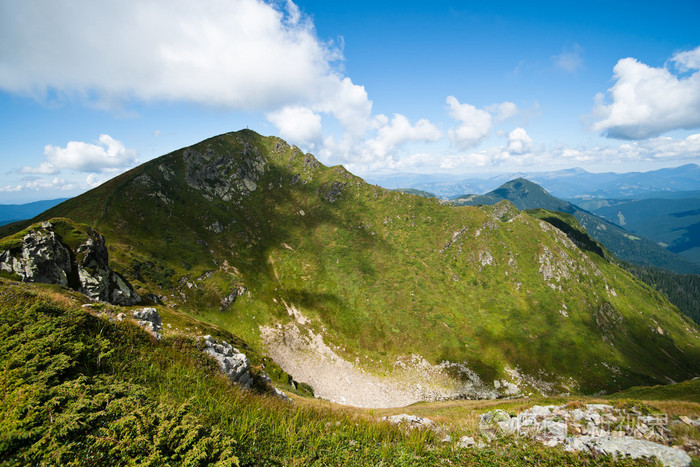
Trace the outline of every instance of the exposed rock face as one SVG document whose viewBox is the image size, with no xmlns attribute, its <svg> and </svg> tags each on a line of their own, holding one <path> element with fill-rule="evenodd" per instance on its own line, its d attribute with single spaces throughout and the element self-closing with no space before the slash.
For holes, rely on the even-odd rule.
<svg viewBox="0 0 700 467">
<path fill-rule="evenodd" d="M 162 322 L 158 312 L 155 308 L 148 307 L 133 312 L 134 319 L 137 320 L 137 324 L 143 327 L 152 333 L 157 340 L 161 338 L 160 332 L 162 329 Z"/>
<path fill-rule="evenodd" d="M 236 288 L 228 295 L 223 298 L 221 302 L 221 311 L 225 311 L 236 301 L 237 297 L 242 295 L 246 293 L 247 291 L 246 287 L 241 286 Z"/>
<path fill-rule="evenodd" d="M 193 149 L 186 149 L 183 153 L 183 160 L 185 164 L 185 180 L 190 187 L 203 192 L 206 198 L 210 200 L 219 199 L 227 202 L 246 196 L 257 189 L 257 183 L 267 167 L 266 161 L 256 147 L 245 142 L 241 157 L 219 154 L 211 148 L 207 148 L 203 154 Z"/>
<path fill-rule="evenodd" d="M 0 270 L 17 274 L 25 282 L 33 282 L 69 286 L 69 276 L 74 269 L 71 260 L 71 251 L 59 241 L 54 232 L 50 230 L 51 224 L 44 221 L 41 229 L 27 234 L 23 237 L 21 246 L 17 249 L 7 250 L 0 253 Z"/>
<path fill-rule="evenodd" d="M 206 347 L 204 351 L 216 360 L 222 373 L 226 375 L 230 382 L 237 384 L 247 389 L 251 387 L 253 382 L 253 378 L 249 372 L 250 364 L 246 355 L 240 352 L 224 341 L 219 341 L 214 339 L 209 335 L 203 337 Z"/>
<path fill-rule="evenodd" d="M 664 466 L 686 466 L 690 464 L 691 458 L 683 451 L 666 445 L 672 441 L 668 415 L 642 415 L 633 411 L 626 411 L 603 404 L 588 404 L 579 408 L 568 409 L 564 406 L 534 406 L 512 418 L 506 411 L 498 410 L 486 413 L 481 416 L 480 425 L 482 432 L 489 432 L 495 429 L 508 434 L 516 434 L 530 436 L 549 446 L 563 445 L 566 451 L 589 451 L 595 453 L 628 456 L 634 459 L 656 457 Z"/>
<path fill-rule="evenodd" d="M 328 202 L 333 203 L 341 196 L 343 188 L 347 184 L 335 181 L 331 183 L 326 183 L 320 186 L 318 190 L 318 194 L 322 197 L 321 198 Z"/>
<path fill-rule="evenodd" d="M 86 239 L 73 251 L 57 234 L 52 223 L 47 221 L 33 229 L 23 237 L 20 245 L 0 253 L 0 270 L 17 274 L 23 282 L 35 282 L 67 286 L 79 291 L 94 301 L 104 301 L 119 305 L 130 306 L 142 300 L 124 278 L 110 269 L 108 263 L 108 254 L 103 236 L 93 231 L 85 233 Z"/>
</svg>

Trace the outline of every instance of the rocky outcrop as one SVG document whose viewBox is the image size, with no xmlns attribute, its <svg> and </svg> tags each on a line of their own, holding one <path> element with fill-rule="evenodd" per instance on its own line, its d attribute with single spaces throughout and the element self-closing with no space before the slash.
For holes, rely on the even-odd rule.
<svg viewBox="0 0 700 467">
<path fill-rule="evenodd" d="M 580 451 L 617 456 L 627 456 L 636 459 L 656 457 L 664 466 L 688 466 L 692 458 L 682 450 L 668 445 L 673 442 L 670 426 L 671 422 L 667 414 L 645 415 L 633 408 L 629 410 L 618 409 L 606 404 L 581 404 L 580 407 L 554 406 L 535 406 L 513 417 L 502 409 L 482 414 L 480 421 L 480 429 L 484 434 L 493 436 L 494 432 L 531 437 L 550 447 L 561 445 L 568 451 Z M 689 424 L 686 420 L 678 422 Z"/>
<path fill-rule="evenodd" d="M 103 236 L 90 229 L 83 231 L 70 226 L 73 243 L 78 243 L 74 250 L 60 236 L 51 220 L 30 227 L 29 232 L 19 239 L 16 245 L 0 253 L 0 270 L 16 274 L 21 281 L 61 285 L 72 288 L 86 295 L 90 300 L 108 302 L 118 305 L 128 306 L 140 302 L 140 297 L 123 277 L 109 268 L 108 253 Z M 65 221 L 60 221 L 62 227 L 66 226 Z"/>
<path fill-rule="evenodd" d="M 235 302 L 237 298 L 247 292 L 247 288 L 243 286 L 240 286 L 236 288 L 221 300 L 221 305 L 220 310 L 225 311 Z"/>
<path fill-rule="evenodd" d="M 4 251 L 0 253 L 0 270 L 16 274 L 20 277 L 23 282 L 32 282 L 68 286 L 70 276 L 74 269 L 71 259 L 71 250 L 60 241 L 52 230 L 50 222 L 43 222 L 40 228 L 26 234 L 22 239 L 21 245 Z"/>
<path fill-rule="evenodd" d="M 205 345 L 204 352 L 214 358 L 217 362 L 220 370 L 228 379 L 231 383 L 236 384 L 245 389 L 251 389 L 255 381 L 257 387 L 266 387 L 271 394 L 288 403 L 292 403 L 292 400 L 283 392 L 274 387 L 270 378 L 264 371 L 259 373 L 254 377 L 250 370 L 250 363 L 246 355 L 226 342 L 214 339 L 210 334 L 203 337 Z"/>
<path fill-rule="evenodd" d="M 80 284 L 79 290 L 94 301 L 105 301 L 119 305 L 128 306 L 139 302 L 140 298 L 124 278 L 110 269 L 108 263 L 108 254 L 103 235 L 96 234 L 90 237 L 76 249 L 77 268 Z"/>
<path fill-rule="evenodd" d="M 216 340 L 209 335 L 203 337 L 206 348 L 203 350 L 216 360 L 222 373 L 228 378 L 231 383 L 237 384 L 247 389 L 252 386 L 253 379 L 249 371 L 250 367 L 249 361 L 246 355 L 240 352 L 225 341 L 220 341 Z"/>
<path fill-rule="evenodd" d="M 148 307 L 133 312 L 133 316 L 139 326 L 144 328 L 153 334 L 156 339 L 160 339 L 161 337 L 160 331 L 162 330 L 162 321 L 159 314 L 155 308 Z"/>
<path fill-rule="evenodd" d="M 330 203 L 333 203 L 340 198 L 343 189 L 347 184 L 335 181 L 334 182 L 322 184 L 317 190 L 320 197 L 324 200 Z"/>
<path fill-rule="evenodd" d="M 390 423 L 405 426 L 409 428 L 435 428 L 435 423 L 430 419 L 413 415 L 405 414 L 399 414 L 394 416 L 382 417 L 382 420 L 387 421 Z"/>
<path fill-rule="evenodd" d="M 225 154 L 220 154 L 210 147 L 202 153 L 190 148 L 185 150 L 182 155 L 185 166 L 185 181 L 191 187 L 202 192 L 205 197 L 210 200 L 218 199 L 227 202 L 246 196 L 257 189 L 257 183 L 267 167 L 265 159 L 256 147 L 244 141 L 239 141 L 243 147 L 239 155 Z"/>
</svg>

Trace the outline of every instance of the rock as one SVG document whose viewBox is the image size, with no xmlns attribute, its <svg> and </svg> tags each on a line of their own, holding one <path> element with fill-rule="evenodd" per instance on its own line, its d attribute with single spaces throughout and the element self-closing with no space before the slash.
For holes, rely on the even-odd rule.
<svg viewBox="0 0 700 467">
<path fill-rule="evenodd" d="M 587 440 L 583 440 L 589 450 L 594 452 L 605 454 L 628 456 L 635 459 L 656 457 L 665 467 L 678 467 L 690 465 L 691 460 L 690 456 L 683 451 L 656 443 L 631 437 L 616 438 L 610 437 L 602 437 Z"/>
<path fill-rule="evenodd" d="M 47 221 L 32 227 L 30 232 L 23 237 L 20 245 L 11 249 L 0 252 L 0 270 L 17 274 L 23 282 L 36 282 L 66 286 L 85 294 L 91 301 L 104 301 L 119 305 L 128 306 L 138 303 L 141 299 L 124 278 L 110 269 L 108 263 L 108 254 L 103 236 L 90 229 L 83 231 L 74 229 L 86 238 L 72 251 L 55 232 L 53 223 Z"/>
<path fill-rule="evenodd" d="M 206 228 L 216 233 L 221 233 L 223 232 L 223 228 L 222 224 L 218 221 L 216 221 Z"/>
<path fill-rule="evenodd" d="M 246 355 L 240 352 L 224 341 L 218 341 L 208 335 L 203 337 L 204 341 L 206 347 L 204 351 L 216 360 L 222 373 L 228 378 L 231 383 L 237 384 L 244 388 L 248 389 L 252 386 L 253 378 L 249 372 L 250 364 Z"/>
<path fill-rule="evenodd" d="M 693 426 L 693 422 L 692 421 L 689 417 L 685 416 L 680 416 L 679 419 L 684 423 L 690 426 Z"/>
<path fill-rule="evenodd" d="M 394 415 L 395 416 L 383 417 L 382 419 L 394 424 L 400 425 L 404 425 L 404 424 L 410 428 L 430 428 L 435 426 L 435 423 L 430 419 L 417 416 L 413 415 L 404 414 Z"/>
<path fill-rule="evenodd" d="M 205 150 L 203 154 L 191 148 L 183 151 L 182 156 L 185 167 L 185 181 L 191 187 L 201 192 L 209 200 L 218 199 L 227 202 L 246 196 L 257 189 L 257 183 L 260 177 L 267 169 L 267 163 L 256 147 L 239 138 L 238 142 L 242 147 L 239 154 L 220 154 L 210 147 Z"/>
<path fill-rule="evenodd" d="M 339 198 L 342 193 L 342 189 L 345 187 L 346 183 L 342 183 L 337 181 L 330 183 L 325 183 L 320 186 L 318 190 L 318 193 L 322 199 L 328 202 L 333 203 Z"/>
<path fill-rule="evenodd" d="M 69 286 L 69 276 L 74 270 L 72 262 L 70 249 L 60 242 L 53 230 L 49 230 L 43 225 L 48 223 L 43 223 L 41 229 L 31 231 L 23 237 L 21 246 L 15 249 L 7 250 L 0 253 L 0 270 L 17 274 L 23 282 L 32 282 Z"/>
<path fill-rule="evenodd" d="M 564 422 L 559 422 L 551 420 L 544 420 L 540 426 L 540 434 L 547 434 L 562 440 L 567 437 L 567 424 Z"/>
<path fill-rule="evenodd" d="M 505 419 L 507 413 L 498 410 L 481 415 L 482 435 L 494 435 L 491 427 L 495 425 L 503 433 L 529 436 L 550 447 L 563 444 L 566 451 L 580 451 L 619 456 L 627 456 L 636 459 L 656 457 L 665 466 L 682 466 L 689 465 L 690 457 L 680 450 L 652 441 L 671 442 L 671 432 L 668 427 L 668 417 L 655 415 L 643 416 L 633 410 L 627 412 L 605 404 L 588 404 L 584 411 L 578 408 L 568 411 L 562 406 L 535 406 L 511 418 Z M 675 422 L 679 424 L 693 422 L 689 419 Z M 625 420 L 632 420 L 629 424 L 621 424 Z"/>
<path fill-rule="evenodd" d="M 287 396 L 287 394 L 280 390 L 274 387 L 272 387 L 273 394 L 280 399 L 291 404 L 292 403 L 292 399 Z"/>
<path fill-rule="evenodd" d="M 156 309 L 149 307 L 134 311 L 133 314 L 134 319 L 137 320 L 137 324 L 143 327 L 152 333 L 156 339 L 160 339 L 162 337 L 159 333 L 162 329 L 162 321 Z"/>
<path fill-rule="evenodd" d="M 237 297 L 242 295 L 247 292 L 247 287 L 240 286 L 234 289 L 234 290 L 221 300 L 221 306 L 220 310 L 225 311 L 236 301 Z"/>
<path fill-rule="evenodd" d="M 481 424 L 486 424 L 502 422 L 510 420 L 510 415 L 506 412 L 502 410 L 498 409 L 497 410 L 485 413 L 481 415 L 480 420 Z"/>
<path fill-rule="evenodd" d="M 466 436 L 462 436 L 458 442 L 457 443 L 456 447 L 461 448 L 468 448 L 476 445 L 476 441 L 472 437 Z"/>
</svg>

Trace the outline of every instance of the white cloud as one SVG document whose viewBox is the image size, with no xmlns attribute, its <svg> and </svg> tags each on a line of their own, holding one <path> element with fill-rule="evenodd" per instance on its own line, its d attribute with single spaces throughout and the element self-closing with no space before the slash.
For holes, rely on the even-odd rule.
<svg viewBox="0 0 700 467">
<path fill-rule="evenodd" d="M 260 111 L 270 111 L 292 105 L 313 105 L 336 116 L 345 127 L 353 124 L 372 107 L 364 90 L 341 75 L 334 64 L 343 58 L 339 48 L 318 38 L 312 23 L 292 1 L 234 0 L 147 0 L 136 2 L 118 0 L 57 2 L 50 0 L 39 0 L 28 2 L 1 2 L 0 14 L 0 89 L 44 99 L 48 94 L 81 99 L 102 107 L 118 107 L 132 100 L 186 101 L 209 106 Z"/>
<path fill-rule="evenodd" d="M 515 116 L 518 114 L 518 109 L 515 103 L 507 101 L 499 104 L 492 104 L 485 109 L 492 113 L 494 117 L 497 122 L 502 122 Z"/>
<path fill-rule="evenodd" d="M 677 53 L 673 56 L 672 60 L 676 65 L 681 72 L 685 72 L 693 70 L 700 70 L 700 46 L 692 50 Z"/>
<path fill-rule="evenodd" d="M 266 114 L 267 119 L 271 122 L 278 128 L 280 137 L 294 144 L 303 145 L 312 145 L 322 137 L 322 125 L 321 116 L 307 107 L 299 106 L 291 106 Z"/>
<path fill-rule="evenodd" d="M 64 170 L 69 170 L 81 172 L 112 172 L 133 165 L 137 162 L 135 151 L 125 147 L 123 143 L 103 133 L 99 138 L 99 145 L 89 143 L 73 141 L 69 142 L 64 148 L 47 144 L 44 149 L 45 160 L 37 167 L 22 167 L 19 173 L 48 174 L 56 174 Z"/>
<path fill-rule="evenodd" d="M 666 164 L 696 162 L 700 152 L 700 134 L 691 135 L 683 139 L 661 137 L 609 146 L 586 148 L 571 148 L 563 145 L 551 146 L 535 146 L 523 128 L 516 128 L 510 132 L 503 145 L 490 147 L 476 151 L 468 151 L 455 154 L 447 152 L 425 153 L 417 153 L 404 157 L 381 159 L 356 160 L 346 167 L 360 174 L 383 173 L 395 171 L 432 173 L 437 172 L 469 173 L 477 169 L 483 171 L 512 170 L 550 170 L 554 168 L 567 168 L 580 164 L 606 168 L 643 163 L 662 163 Z"/>
<path fill-rule="evenodd" d="M 59 190 L 66 191 L 75 189 L 76 185 L 61 178 L 53 177 L 55 178 L 49 180 L 41 179 L 37 179 L 25 180 L 24 183 L 13 185 L 9 185 L 4 187 L 0 187 L 0 192 L 13 192 L 30 191 L 53 190 Z"/>
<path fill-rule="evenodd" d="M 625 139 L 640 139 L 658 136 L 670 130 L 700 128 L 700 46 L 694 50 L 678 53 L 671 59 L 681 71 L 696 71 L 689 76 L 683 77 L 675 75 L 667 68 L 651 67 L 633 58 L 620 59 L 614 68 L 615 83 L 608 91 L 608 103 L 602 93 L 597 95 L 593 115 L 596 120 L 592 126 L 592 130 L 602 132 L 609 137 Z"/>
<path fill-rule="evenodd" d="M 442 138 L 442 132 L 434 125 L 425 119 L 419 120 L 415 125 L 411 125 L 410 121 L 403 115 L 395 113 L 390 123 L 386 117 L 382 115 L 380 119 L 385 123 L 378 131 L 376 137 L 370 140 L 366 143 L 370 150 L 379 158 L 383 158 L 397 147 L 407 142 L 411 141 L 415 142 L 420 141 L 434 142 Z"/>
<path fill-rule="evenodd" d="M 583 48 L 577 44 L 575 44 L 571 50 L 565 49 L 559 54 L 552 57 L 552 59 L 556 67 L 566 72 L 574 74 L 585 68 L 582 55 L 583 53 Z"/>
<path fill-rule="evenodd" d="M 532 149 L 532 144 L 533 142 L 531 138 L 523 128 L 518 127 L 510 132 L 508 135 L 508 141 L 507 152 L 514 154 L 522 154 L 528 152 Z"/>
<path fill-rule="evenodd" d="M 479 109 L 469 104 L 462 104 L 453 96 L 447 96 L 446 103 L 448 104 L 450 115 L 461 123 L 455 128 L 449 130 L 449 135 L 452 142 L 458 149 L 463 150 L 477 145 L 486 138 L 492 126 L 492 116 L 487 110 Z"/>
</svg>

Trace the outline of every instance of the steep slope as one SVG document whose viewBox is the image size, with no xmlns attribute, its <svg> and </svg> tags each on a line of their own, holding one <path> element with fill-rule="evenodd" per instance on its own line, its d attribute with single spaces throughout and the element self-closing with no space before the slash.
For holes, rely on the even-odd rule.
<svg viewBox="0 0 700 467">
<path fill-rule="evenodd" d="M 700 265 L 700 197 L 695 198 L 661 199 L 657 198 L 638 200 L 597 200 L 595 205 L 589 201 L 593 213 L 618 225 L 633 233 L 650 239 L 658 243 L 665 244 L 667 249 Z"/>
<path fill-rule="evenodd" d="M 344 381 L 348 368 L 388 378 L 416 399 L 454 396 L 491 397 L 531 391 L 550 392 L 565 390 L 591 392 L 688 378 L 700 373 L 700 346 L 697 328 L 655 292 L 592 251 L 583 250 L 551 224 L 521 213 L 507 202 L 484 208 L 444 206 L 437 200 L 389 191 L 367 184 L 341 167 L 324 167 L 316 159 L 279 139 L 246 130 L 222 135 L 153 160 L 43 214 L 41 218 L 66 217 L 92 225 L 106 237 L 113 266 L 133 283 L 141 296 L 173 306 L 228 329 L 277 358 L 289 357 L 281 367 L 294 376 L 302 368 L 314 368 L 325 360 L 336 373 L 316 375 L 321 380 Z M 346 396 L 362 392 L 349 381 L 340 388 Z"/>
<path fill-rule="evenodd" d="M 509 200 L 519 209 L 534 209 L 541 208 L 573 214 L 590 235 L 596 240 L 600 242 L 616 256 L 622 260 L 645 266 L 653 266 L 667 269 L 682 274 L 700 274 L 700 267 L 696 264 L 667 250 L 648 239 L 631 233 L 616 225 L 580 208 L 573 204 L 555 197 L 538 185 L 523 178 L 519 178 L 506 183 L 497 189 L 485 195 L 463 195 L 452 200 L 453 204 L 474 206 L 483 204 L 490 205 L 503 200 Z"/>
</svg>

